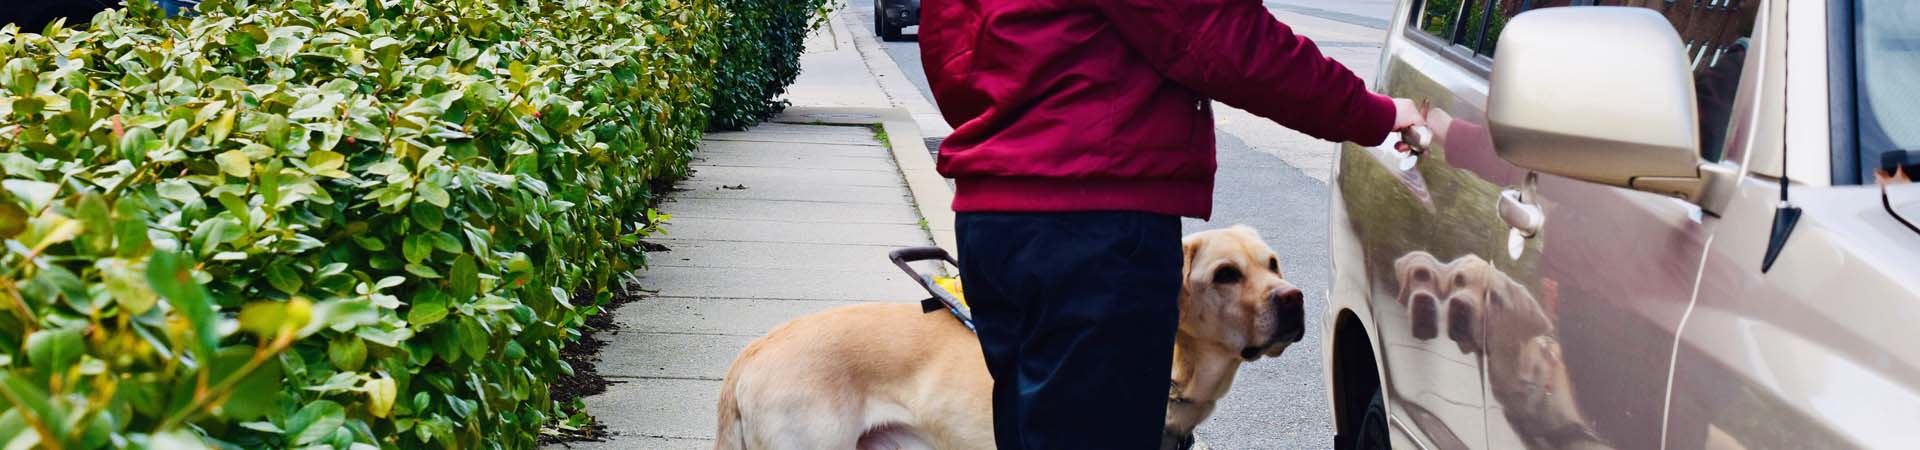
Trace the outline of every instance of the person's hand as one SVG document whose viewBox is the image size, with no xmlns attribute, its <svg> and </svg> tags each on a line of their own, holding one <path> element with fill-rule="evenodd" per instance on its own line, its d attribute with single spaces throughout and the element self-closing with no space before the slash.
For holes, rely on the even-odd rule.
<svg viewBox="0 0 1920 450">
<path fill-rule="evenodd" d="M 1426 122 L 1422 109 L 1414 100 L 1403 98 L 1394 98 L 1393 102 L 1395 106 L 1395 116 L 1392 131 L 1402 131 L 1417 125 L 1424 126 Z"/>
<path fill-rule="evenodd" d="M 1425 108 L 1410 99 L 1400 98 L 1394 98 L 1395 116 L 1392 130 L 1401 134 L 1402 138 L 1401 142 L 1394 144 L 1394 149 L 1402 153 L 1409 153 L 1418 154 L 1424 152 L 1424 146 L 1431 138 L 1431 132 L 1426 129 Z M 1415 144 L 1409 141 L 1417 141 L 1421 143 Z"/>
</svg>

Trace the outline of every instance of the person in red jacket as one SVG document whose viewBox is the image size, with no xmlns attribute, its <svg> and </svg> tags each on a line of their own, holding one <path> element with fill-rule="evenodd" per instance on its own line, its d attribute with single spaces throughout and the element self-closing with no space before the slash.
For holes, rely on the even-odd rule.
<svg viewBox="0 0 1920 450">
<path fill-rule="evenodd" d="M 961 270 L 992 379 L 996 444 L 1000 450 L 1083 449 L 1123 450 L 1156 448 L 1161 440 L 1184 260 L 1179 217 L 1209 218 L 1216 161 L 1211 101 L 1217 100 L 1322 139 L 1378 145 L 1391 133 L 1421 121 L 1413 102 L 1372 94 L 1356 76 L 1271 16 L 1258 0 L 923 0 L 920 35 L 923 63 L 942 115 L 956 129 L 939 148 L 938 171 L 954 180 Z"/>
</svg>

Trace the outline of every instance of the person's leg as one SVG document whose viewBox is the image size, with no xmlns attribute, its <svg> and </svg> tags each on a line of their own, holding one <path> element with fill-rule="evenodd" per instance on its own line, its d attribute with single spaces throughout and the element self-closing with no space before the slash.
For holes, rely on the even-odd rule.
<svg viewBox="0 0 1920 450">
<path fill-rule="evenodd" d="M 962 240 L 963 277 L 983 275 L 996 297 L 987 311 L 976 310 L 976 321 L 1003 323 L 1012 331 L 982 331 L 983 349 L 1000 348 L 1001 355 L 1017 354 L 1017 375 L 1009 380 L 1003 357 L 987 356 L 996 378 L 996 432 L 1016 427 L 1017 442 L 1009 446 L 1009 436 L 998 436 L 1002 450 L 1084 449 L 1147 450 L 1157 448 L 1164 420 L 1180 285 L 1181 251 L 1177 217 L 1113 212 L 1105 213 L 1013 214 L 972 217 Z M 1004 334 L 1020 334 L 1017 350 L 1007 351 Z M 996 256 L 969 262 L 967 252 Z M 967 280 L 969 302 L 973 301 L 974 280 Z M 1002 418 L 1001 411 L 1010 409 L 1015 416 Z M 1010 380 L 1014 393 L 1004 392 Z"/>
<path fill-rule="evenodd" d="M 996 282 L 1013 269 L 1008 260 L 1016 246 L 1007 243 L 1016 237 L 1005 217 L 982 214 L 961 213 L 956 216 L 956 235 L 959 247 L 960 275 L 989 373 L 994 379 L 992 398 L 995 439 L 998 450 L 1019 450 L 1023 448 L 1019 441 L 1019 401 L 1016 369 L 1026 332 L 1024 306 L 1016 303 L 1002 292 Z"/>
</svg>

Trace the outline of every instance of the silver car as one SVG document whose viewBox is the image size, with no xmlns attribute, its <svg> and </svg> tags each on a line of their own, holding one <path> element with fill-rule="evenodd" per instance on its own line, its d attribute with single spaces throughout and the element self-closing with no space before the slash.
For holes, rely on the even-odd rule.
<svg viewBox="0 0 1920 450">
<path fill-rule="evenodd" d="M 1903 182 L 1919 165 L 1920 111 L 1920 0 L 1401 0 L 1384 48 L 1378 91 L 1427 102 L 1428 129 L 1378 147 L 1344 146 L 1339 153 L 1330 208 L 1332 283 L 1323 352 L 1339 448 L 1495 449 L 1758 449 L 1913 448 L 1920 445 L 1920 228 L 1920 185 Z"/>
</svg>

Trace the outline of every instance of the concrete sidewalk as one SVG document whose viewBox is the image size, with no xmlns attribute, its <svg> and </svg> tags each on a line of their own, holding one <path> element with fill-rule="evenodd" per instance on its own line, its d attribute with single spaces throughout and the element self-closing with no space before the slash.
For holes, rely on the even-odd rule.
<svg viewBox="0 0 1920 450">
<path fill-rule="evenodd" d="M 612 383 L 604 394 L 585 398 L 589 410 L 612 435 L 608 441 L 561 444 L 549 448 L 672 450 L 710 449 L 716 426 L 715 407 L 722 380 L 736 352 L 774 326 L 801 315 L 860 302 L 916 301 L 926 296 L 916 282 L 891 265 L 886 255 L 895 248 L 932 245 L 933 220 L 949 231 L 952 216 L 922 218 L 915 199 L 946 210 L 945 184 L 934 175 L 910 113 L 891 104 L 839 20 L 809 39 L 801 77 L 788 96 L 795 106 L 773 122 L 746 131 L 708 134 L 693 165 L 695 172 L 659 209 L 673 216 L 662 238 L 649 239 L 671 249 L 650 254 L 651 267 L 638 273 L 641 286 L 656 293 L 614 312 L 619 331 L 602 337 L 608 341 L 599 356 L 598 369 Z M 884 145 L 877 128 L 903 149 Z"/>
</svg>

